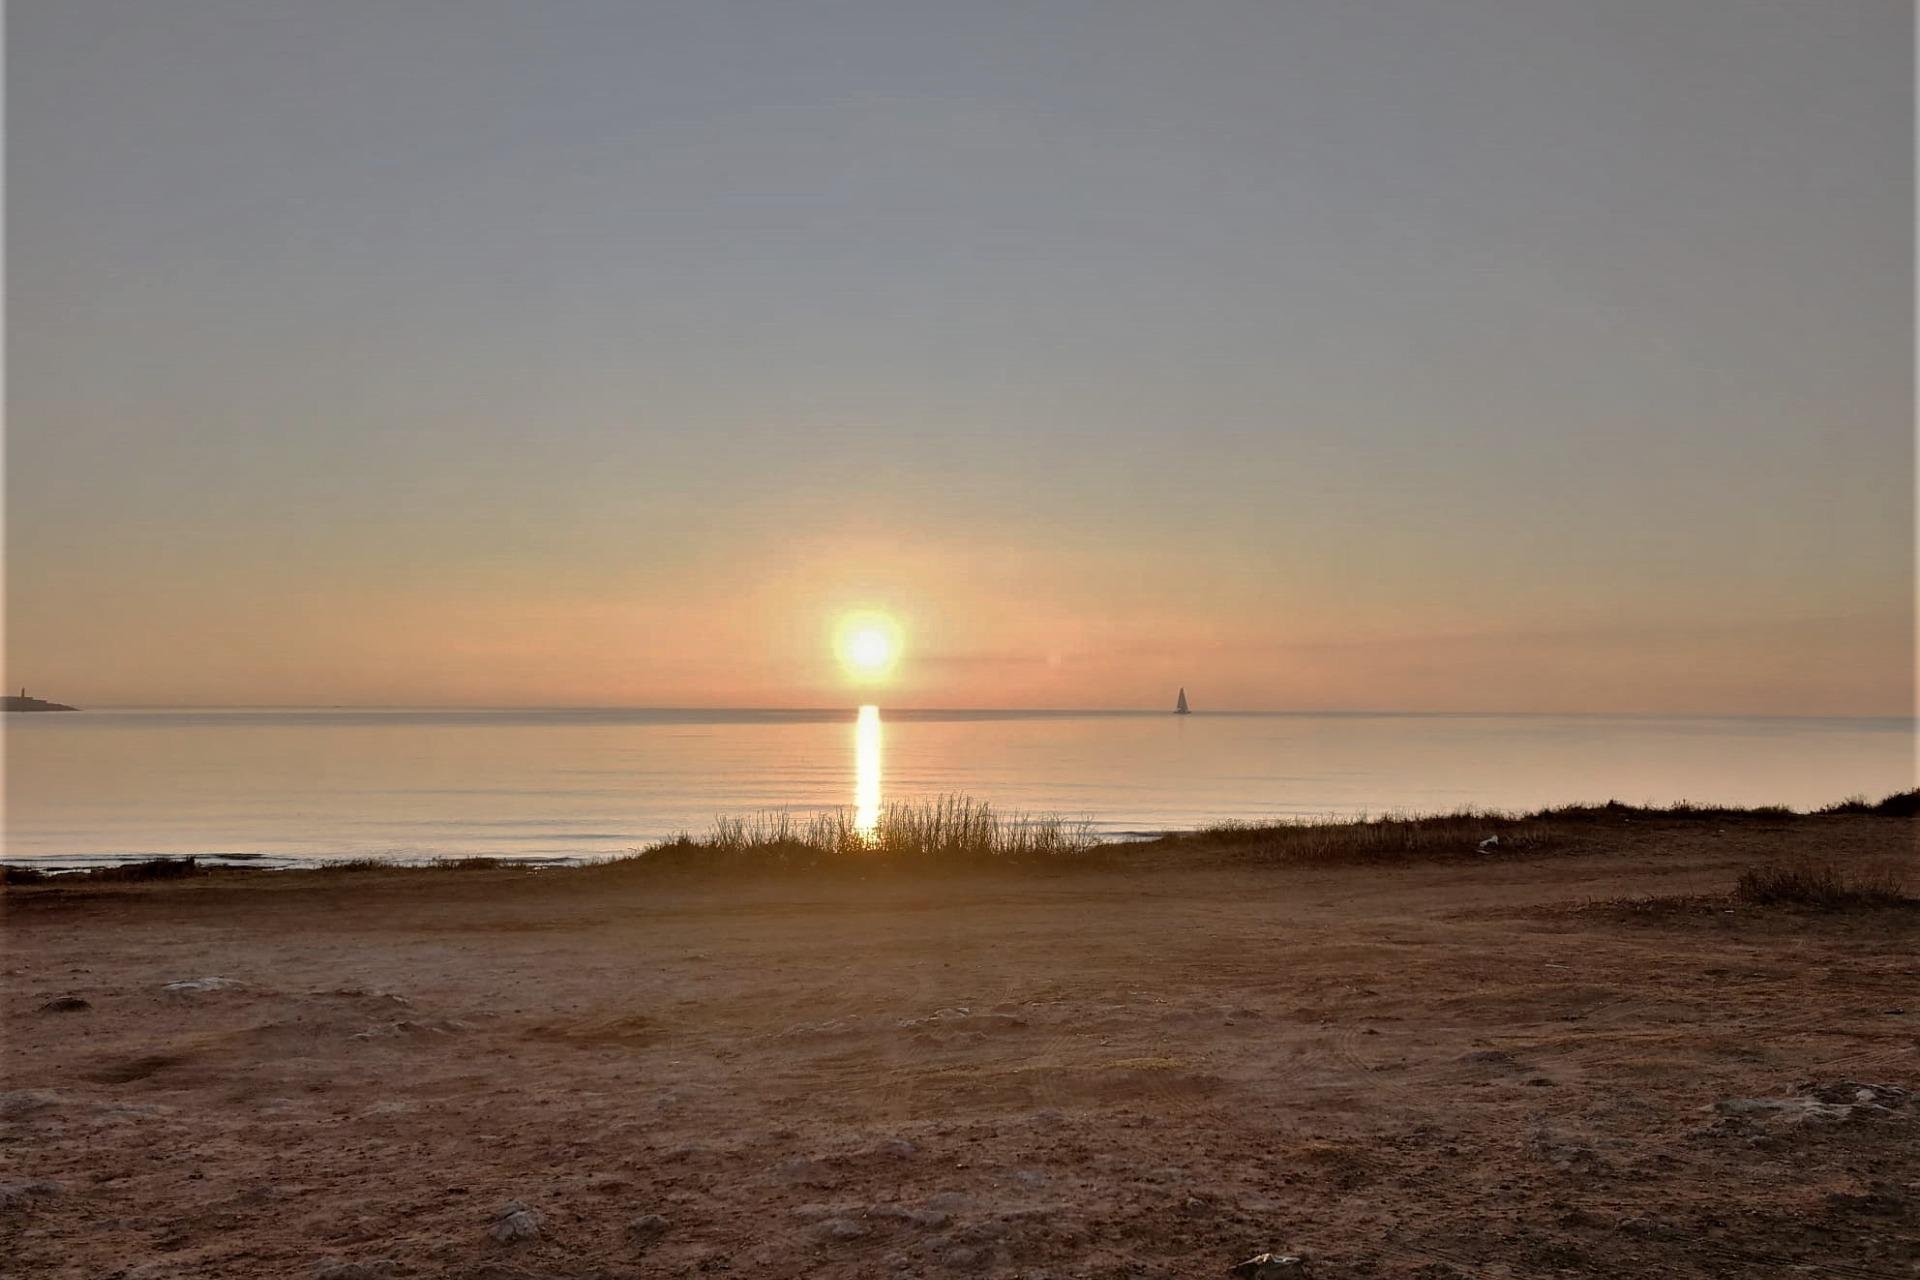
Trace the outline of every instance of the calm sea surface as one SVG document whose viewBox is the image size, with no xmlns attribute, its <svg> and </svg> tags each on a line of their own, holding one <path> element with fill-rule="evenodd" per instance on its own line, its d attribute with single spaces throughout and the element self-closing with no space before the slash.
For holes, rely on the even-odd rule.
<svg viewBox="0 0 1920 1280">
<path fill-rule="evenodd" d="M 414 859 L 445 856 L 587 859 L 620 853 L 681 831 L 703 832 L 715 817 L 778 808 L 812 810 L 964 792 L 1005 809 L 1088 819 L 1109 835 L 1191 827 L 1224 818 L 1311 817 L 1482 807 L 1521 809 L 1575 801 L 1774 803 L 1813 807 L 1859 793 L 1876 797 L 1915 785 L 1914 722 L 1909 719 L 1817 719 L 1261 714 L 882 712 L 863 729 L 847 711 L 108 710 L 7 716 L 5 725 L 6 857 L 80 863 L 157 854 L 237 855 L 277 863 L 347 857 Z"/>
</svg>

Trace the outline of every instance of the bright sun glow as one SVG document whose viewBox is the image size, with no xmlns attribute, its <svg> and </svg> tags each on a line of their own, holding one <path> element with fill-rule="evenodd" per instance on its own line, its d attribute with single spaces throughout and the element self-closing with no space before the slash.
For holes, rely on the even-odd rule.
<svg viewBox="0 0 1920 1280">
<path fill-rule="evenodd" d="M 898 624 L 884 614 L 865 612 L 842 618 L 835 632 L 835 651 L 847 673 L 856 680 L 877 681 L 890 675 L 898 663 L 901 650 L 901 632 Z"/>
<path fill-rule="evenodd" d="M 849 656 L 854 664 L 864 670 L 873 670 L 884 666 L 891 657 L 891 645 L 887 636 L 876 628 L 859 631 L 852 639 L 849 649 Z"/>
</svg>

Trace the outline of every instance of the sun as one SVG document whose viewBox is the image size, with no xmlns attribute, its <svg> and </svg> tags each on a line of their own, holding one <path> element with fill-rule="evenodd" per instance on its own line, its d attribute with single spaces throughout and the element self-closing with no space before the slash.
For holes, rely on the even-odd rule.
<svg viewBox="0 0 1920 1280">
<path fill-rule="evenodd" d="M 886 614 L 875 611 L 864 611 L 843 616 L 835 628 L 834 650 L 847 674 L 856 681 L 869 682 L 881 680 L 891 675 L 898 663 L 902 648 L 902 633 L 898 623 Z"/>
<path fill-rule="evenodd" d="M 849 643 L 848 658 L 857 669 L 872 671 L 884 667 L 891 659 L 892 647 L 888 637 L 878 628 L 866 628 L 855 633 Z"/>
</svg>

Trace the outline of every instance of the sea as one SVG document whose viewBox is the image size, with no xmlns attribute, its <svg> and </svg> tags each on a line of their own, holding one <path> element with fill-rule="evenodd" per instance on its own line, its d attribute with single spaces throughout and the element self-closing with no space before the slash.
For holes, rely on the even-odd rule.
<svg viewBox="0 0 1920 1280">
<path fill-rule="evenodd" d="M 6 716 L 4 859 L 65 869 L 165 855 L 287 866 L 361 857 L 413 862 L 478 856 L 541 863 L 618 857 L 680 833 L 702 834 L 718 817 L 845 808 L 870 817 L 876 806 L 962 794 L 1005 812 L 1086 821 L 1103 838 L 1124 839 L 1229 820 L 1323 819 L 1480 809 L 1520 811 L 1576 802 L 1820 806 L 1854 796 L 1878 797 L 1915 786 L 1915 721 L 1910 718 L 1742 718 L 1528 715 L 892 710 L 882 707 L 809 710 L 537 709 L 108 709 Z"/>
</svg>

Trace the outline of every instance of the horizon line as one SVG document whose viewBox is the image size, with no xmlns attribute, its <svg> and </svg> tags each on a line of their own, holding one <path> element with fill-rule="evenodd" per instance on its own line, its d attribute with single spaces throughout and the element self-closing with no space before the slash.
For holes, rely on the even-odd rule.
<svg viewBox="0 0 1920 1280">
<path fill-rule="evenodd" d="M 463 712 L 617 712 L 811 714 L 854 712 L 867 705 L 900 714 L 1053 715 L 1175 715 L 1166 707 L 954 706 L 913 705 L 889 706 L 882 702 L 866 700 L 839 704 L 773 706 L 740 704 L 538 703 L 495 704 L 475 703 L 103 703 L 75 708 L 80 711 L 270 711 Z M 1494 718 L 1614 718 L 1726 720 L 1920 720 L 1920 711 L 1890 713 L 1646 710 L 1420 709 L 1328 707 L 1282 708 L 1226 707 L 1192 710 L 1192 716 L 1234 716 Z"/>
</svg>

